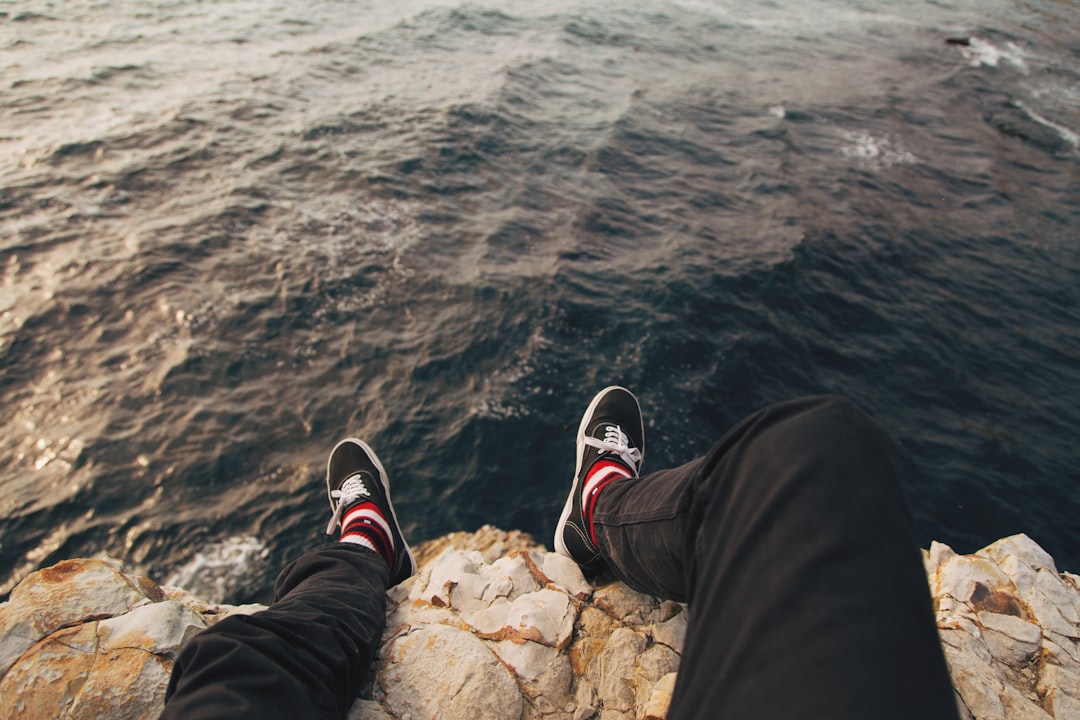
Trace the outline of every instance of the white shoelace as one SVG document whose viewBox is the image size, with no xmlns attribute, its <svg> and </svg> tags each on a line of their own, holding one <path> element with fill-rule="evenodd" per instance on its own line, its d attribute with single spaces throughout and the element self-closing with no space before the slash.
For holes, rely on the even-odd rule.
<svg viewBox="0 0 1080 720">
<path fill-rule="evenodd" d="M 326 534 L 331 535 L 337 529 L 346 508 L 362 497 L 372 497 L 358 473 L 346 478 L 339 489 L 331 491 L 331 498 L 338 500 L 333 514 L 327 527 Z"/>
<path fill-rule="evenodd" d="M 630 446 L 628 437 L 618 425 L 608 425 L 605 429 L 605 435 L 603 439 L 587 436 L 583 439 L 585 444 L 605 452 L 609 452 L 618 455 L 636 473 L 642 458 L 641 452 L 638 448 Z"/>
</svg>

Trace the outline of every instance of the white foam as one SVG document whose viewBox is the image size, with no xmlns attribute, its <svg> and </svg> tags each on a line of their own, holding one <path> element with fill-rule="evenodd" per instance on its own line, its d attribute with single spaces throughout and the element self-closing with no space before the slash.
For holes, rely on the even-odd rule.
<svg viewBox="0 0 1080 720">
<path fill-rule="evenodd" d="M 913 164 L 918 162 L 918 158 L 904 148 L 897 142 L 887 137 L 877 137 L 865 132 L 845 132 L 845 136 L 851 144 L 841 148 L 841 153 L 846 157 L 855 159 L 863 164 L 876 168 L 889 167 L 900 164 Z"/>
<path fill-rule="evenodd" d="M 248 578 L 257 565 L 268 557 L 269 551 L 259 540 L 251 536 L 235 536 L 216 543 L 211 543 L 168 577 L 164 584 L 181 587 L 204 600 L 215 603 L 224 602 L 236 588 Z"/>
<path fill-rule="evenodd" d="M 1075 148 L 1080 146 L 1080 134 L 1079 134 L 1064 126 L 1054 122 L 1044 117 L 1021 102 L 1017 102 L 1018 107 L 1024 111 L 1027 115 L 1037 122 L 1056 131 L 1063 139 Z"/>
<path fill-rule="evenodd" d="M 1004 60 L 1026 74 L 1028 69 L 1025 59 L 1026 53 L 1019 46 L 1012 42 L 1006 42 L 1003 47 L 998 47 L 987 41 L 977 37 L 971 37 L 969 45 L 960 47 L 960 51 L 973 67 L 984 65 L 992 67 L 998 67 L 1000 61 Z"/>
</svg>

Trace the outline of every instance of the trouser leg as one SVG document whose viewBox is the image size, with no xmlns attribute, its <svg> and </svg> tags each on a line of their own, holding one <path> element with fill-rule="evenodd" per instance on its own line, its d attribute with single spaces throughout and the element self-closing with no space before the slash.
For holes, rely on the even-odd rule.
<svg viewBox="0 0 1080 720">
<path fill-rule="evenodd" d="M 281 572 L 275 585 L 275 602 L 266 610 L 251 615 L 228 617 L 189 641 L 177 659 L 167 691 L 164 718 L 206 719 L 211 718 L 343 718 L 366 679 L 383 628 L 388 567 L 374 552 L 356 545 L 339 543 L 321 546 L 301 556 Z"/>
<path fill-rule="evenodd" d="M 928 586 L 909 515 L 901 493 L 892 444 L 878 427 L 851 403 L 818 396 L 763 409 L 731 430 L 706 456 L 678 468 L 611 485 L 599 498 L 593 521 L 599 547 L 615 573 L 633 587 L 652 594 L 689 603 L 690 622 L 670 718 L 860 718 L 956 718 L 955 702 L 934 621 Z"/>
</svg>

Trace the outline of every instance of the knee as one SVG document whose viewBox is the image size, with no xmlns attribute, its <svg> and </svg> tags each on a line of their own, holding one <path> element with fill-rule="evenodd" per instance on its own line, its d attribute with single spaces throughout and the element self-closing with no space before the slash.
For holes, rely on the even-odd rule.
<svg viewBox="0 0 1080 720">
<path fill-rule="evenodd" d="M 792 433 L 804 437 L 803 442 L 808 446 L 845 454 L 862 451 L 891 454 L 892 444 L 885 432 L 865 411 L 852 401 L 842 396 L 830 395 L 820 395 L 792 401 L 789 426 Z"/>
<path fill-rule="evenodd" d="M 789 467 L 827 467 L 842 473 L 844 468 L 880 467 L 894 463 L 895 455 L 893 444 L 881 427 L 855 403 L 844 397 L 832 395 L 820 395 L 801 398 L 767 408 L 754 417 L 744 428 L 745 435 L 740 438 L 759 457 L 768 457 L 766 461 Z"/>
<path fill-rule="evenodd" d="M 846 397 L 835 395 L 823 395 L 806 398 L 806 411 L 812 422 L 837 434 L 851 433 L 857 436 L 866 432 L 879 433 L 883 432 L 875 421 L 855 403 Z"/>
<path fill-rule="evenodd" d="M 787 441 L 802 457 L 807 466 L 821 470 L 820 477 L 831 477 L 833 483 L 853 483 L 861 485 L 879 480 L 891 482 L 898 477 L 898 470 L 895 445 L 879 424 L 850 399 L 837 396 L 818 396 L 796 402 L 796 409 L 788 426 Z"/>
</svg>

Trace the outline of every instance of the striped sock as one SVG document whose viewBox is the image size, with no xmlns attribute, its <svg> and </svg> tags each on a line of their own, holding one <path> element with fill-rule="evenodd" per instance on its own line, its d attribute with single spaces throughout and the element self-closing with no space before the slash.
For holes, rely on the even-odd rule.
<svg viewBox="0 0 1080 720">
<path fill-rule="evenodd" d="M 345 511 L 339 541 L 358 544 L 374 551 L 392 568 L 395 554 L 390 528 L 383 514 L 374 503 L 369 500 L 357 503 Z"/>
<path fill-rule="evenodd" d="M 593 526 L 593 514 L 600 492 L 612 482 L 618 479 L 630 478 L 634 475 L 625 465 L 616 461 L 603 459 L 595 463 L 589 470 L 584 483 L 582 508 L 585 522 L 594 546 L 597 545 Z"/>
</svg>

